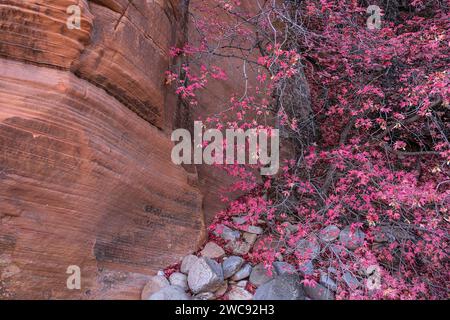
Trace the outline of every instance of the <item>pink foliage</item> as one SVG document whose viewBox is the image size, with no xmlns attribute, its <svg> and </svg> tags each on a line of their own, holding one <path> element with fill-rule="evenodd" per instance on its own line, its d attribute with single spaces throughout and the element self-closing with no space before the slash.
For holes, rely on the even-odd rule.
<svg viewBox="0 0 450 320">
<path fill-rule="evenodd" d="M 332 224 L 342 228 L 350 224 L 352 230 L 361 229 L 366 235 L 364 245 L 352 252 L 339 246 L 323 248 L 315 264 L 315 273 L 303 280 L 304 285 L 314 286 L 321 270 L 335 269 L 338 286 L 336 297 L 340 299 L 446 299 L 450 277 L 448 265 L 449 237 L 449 184 L 450 144 L 448 139 L 450 90 L 449 60 L 450 56 L 449 42 L 450 14 L 437 4 L 418 0 L 410 2 L 411 10 L 400 12 L 395 18 L 383 20 L 381 30 L 369 30 L 366 26 L 367 12 L 357 1 L 307 0 L 300 5 L 304 20 L 299 37 L 299 50 L 283 46 L 282 42 L 268 42 L 255 60 L 259 68 L 255 80 L 255 95 L 229 97 L 229 110 L 205 120 L 209 125 L 219 128 L 268 128 L 261 119 L 270 113 L 274 87 L 304 71 L 311 90 L 311 103 L 320 137 L 303 149 L 302 159 L 286 160 L 277 176 L 267 178 L 262 182 L 255 177 L 253 168 L 246 166 L 225 166 L 225 170 L 239 179 L 229 191 L 245 191 L 247 195 L 229 203 L 228 209 L 218 214 L 211 230 L 220 222 L 233 226 L 232 217 L 245 215 L 248 226 L 264 223 L 266 237 L 248 258 L 254 261 L 264 261 L 269 268 L 280 256 L 298 266 L 305 262 L 290 250 L 300 239 L 318 236 L 321 229 Z M 196 105 L 196 95 L 212 81 L 228 81 L 225 73 L 218 65 L 200 66 L 194 74 L 188 64 L 183 64 L 181 73 L 167 72 L 167 82 L 176 84 L 176 92 L 191 105 Z M 267 21 L 263 19 L 246 28 L 244 23 L 237 29 L 222 21 L 211 12 L 208 20 L 197 22 L 204 35 L 202 46 L 171 50 L 173 55 L 188 54 L 194 57 L 208 52 L 208 43 L 231 33 L 242 36 L 258 30 L 268 31 Z M 380 289 L 373 291 L 365 287 L 351 288 L 342 280 L 345 273 L 350 273 L 363 282 L 365 278 L 364 271 L 371 265 L 380 266 L 382 279 Z M 278 110 L 280 125 L 288 127 L 293 132 L 299 132 L 302 120 Z M 232 16 L 248 17 L 239 10 L 240 2 L 221 0 L 218 6 Z M 278 11 L 267 7 L 266 16 L 275 19 Z M 377 242 L 376 238 L 384 233 L 387 237 L 386 242 Z"/>
</svg>

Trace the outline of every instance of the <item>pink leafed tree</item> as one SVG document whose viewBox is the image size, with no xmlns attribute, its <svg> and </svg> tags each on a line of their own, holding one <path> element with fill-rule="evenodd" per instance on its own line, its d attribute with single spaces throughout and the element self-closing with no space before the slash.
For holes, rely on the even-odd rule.
<svg viewBox="0 0 450 320">
<path fill-rule="evenodd" d="M 363 231 L 364 242 L 354 250 L 350 250 L 337 241 L 332 245 L 322 245 L 319 255 L 314 260 L 314 273 L 303 276 L 304 285 L 315 285 L 323 272 L 333 272 L 338 287 L 336 297 L 342 299 L 444 299 L 448 297 L 449 263 L 450 144 L 449 140 L 450 62 L 450 18 L 448 2 L 416 0 L 364 1 L 349 0 L 259 1 L 251 11 L 238 0 L 219 0 L 212 6 L 197 0 L 190 17 L 196 36 L 195 41 L 170 51 L 177 63 L 167 74 L 167 84 L 173 85 L 182 102 L 195 109 L 198 95 L 214 81 L 229 81 L 226 72 L 213 62 L 219 57 L 241 61 L 244 66 L 244 90 L 229 97 L 229 105 L 221 112 L 204 119 L 208 126 L 219 128 L 278 128 L 282 132 L 283 144 L 293 149 L 276 176 L 256 177 L 255 166 L 229 165 L 222 167 L 238 179 L 230 191 L 244 191 L 246 195 L 229 203 L 228 209 L 218 214 L 211 230 L 219 223 L 243 229 L 263 220 L 266 228 L 263 240 L 247 258 L 255 262 L 264 261 L 268 268 L 280 257 L 296 266 L 302 266 L 311 259 L 291 249 L 302 239 L 320 239 L 320 232 L 327 226 L 350 227 L 350 232 Z M 381 286 L 375 289 L 348 285 L 348 274 L 361 283 L 367 281 L 366 269 L 377 265 L 381 274 Z M 374 4 L 381 8 L 380 28 L 367 28 L 368 6 Z M 246 221 L 244 225 L 234 225 L 232 217 L 244 214 Z"/>
</svg>

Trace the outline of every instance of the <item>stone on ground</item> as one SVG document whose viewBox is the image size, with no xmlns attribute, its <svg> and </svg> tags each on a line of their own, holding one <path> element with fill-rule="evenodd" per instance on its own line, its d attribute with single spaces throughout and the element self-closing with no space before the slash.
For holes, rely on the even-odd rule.
<svg viewBox="0 0 450 320">
<path fill-rule="evenodd" d="M 245 288 L 247 286 L 248 282 L 247 280 L 242 280 L 238 282 L 237 281 L 236 286 L 243 288 Z"/>
<path fill-rule="evenodd" d="M 304 300 L 304 292 L 298 276 L 293 274 L 285 274 L 276 277 L 268 282 L 262 285 L 257 289 L 255 293 L 254 300 Z"/>
<path fill-rule="evenodd" d="M 351 290 L 356 290 L 359 286 L 360 288 L 361 284 L 350 272 L 346 271 L 343 276 L 342 278 L 347 285 Z"/>
<path fill-rule="evenodd" d="M 224 249 L 220 247 L 220 246 L 213 242 L 208 242 L 200 253 L 202 255 L 201 256 L 213 259 L 224 257 L 225 253 Z"/>
<path fill-rule="evenodd" d="M 145 286 L 141 294 L 141 299 L 144 300 L 148 300 L 152 294 L 153 294 L 161 290 L 161 289 L 170 285 L 169 281 L 163 276 L 159 275 L 155 276 L 153 276 Z"/>
<path fill-rule="evenodd" d="M 314 266 L 311 260 L 309 260 L 304 262 L 299 265 L 299 273 L 304 276 L 308 275 L 312 275 L 314 272 Z"/>
<path fill-rule="evenodd" d="M 356 229 L 353 233 L 351 230 L 350 226 L 345 227 L 340 233 L 339 238 L 340 242 L 348 249 L 351 250 L 355 250 L 360 247 L 364 244 L 365 235 L 364 232 L 359 229 Z"/>
<path fill-rule="evenodd" d="M 333 291 L 337 291 L 337 285 L 335 281 L 326 273 L 322 272 L 320 278 L 320 283 L 325 287 Z"/>
<path fill-rule="evenodd" d="M 213 292 L 220 288 L 224 281 L 223 275 L 223 271 L 220 265 L 215 261 L 207 257 L 202 257 L 192 266 L 189 272 L 188 277 L 188 285 L 191 290 L 196 294 L 206 292 Z"/>
<path fill-rule="evenodd" d="M 228 281 L 224 281 L 224 282 L 214 293 L 215 297 L 217 298 L 221 297 L 227 292 L 228 288 Z"/>
<path fill-rule="evenodd" d="M 189 294 L 188 296 L 182 287 L 174 286 L 171 285 L 166 287 L 165 287 L 151 295 L 148 300 L 190 300 Z"/>
<path fill-rule="evenodd" d="M 185 274 L 188 274 L 191 267 L 199 258 L 196 256 L 191 254 L 184 257 L 181 264 L 180 271 Z"/>
<path fill-rule="evenodd" d="M 243 265 L 244 261 L 241 257 L 235 256 L 231 256 L 223 261 L 222 266 L 224 277 L 225 279 L 229 278 L 235 274 L 241 267 Z"/>
<path fill-rule="evenodd" d="M 316 239 L 302 239 L 297 242 L 295 249 L 296 255 L 296 256 L 302 259 L 314 260 L 315 259 L 319 256 L 320 252 L 320 246 Z"/>
<path fill-rule="evenodd" d="M 229 300 L 252 300 L 253 296 L 251 293 L 241 287 L 233 286 L 228 295 Z"/>
<path fill-rule="evenodd" d="M 194 296 L 194 300 L 205 300 L 203 301 L 209 300 L 213 300 L 215 299 L 215 295 L 213 293 L 209 292 L 203 292 L 205 293 L 200 293 Z"/>
<path fill-rule="evenodd" d="M 245 264 L 240 270 L 233 275 L 231 279 L 234 281 L 239 281 L 248 277 L 249 277 L 252 271 L 252 266 L 249 264 Z"/>
<path fill-rule="evenodd" d="M 223 239 L 229 241 L 234 241 L 238 240 L 241 236 L 240 232 L 236 230 L 234 230 L 222 224 L 219 224 L 216 229 L 213 233 L 217 236 L 219 236 Z"/>
<path fill-rule="evenodd" d="M 246 255 L 250 250 L 252 246 L 251 244 L 245 241 L 232 241 L 227 244 L 227 249 L 231 250 L 233 254 L 238 255 Z"/>
<path fill-rule="evenodd" d="M 263 263 L 259 263 L 261 264 L 256 265 L 251 272 L 250 277 L 250 282 L 257 287 L 273 279 L 274 278 L 273 271 L 272 269 L 272 275 L 268 275 L 268 272 L 265 267 Z"/>
<path fill-rule="evenodd" d="M 254 234 L 246 232 L 244 233 L 243 234 L 243 238 L 248 244 L 252 245 L 256 242 L 258 235 L 256 234 Z"/>
<path fill-rule="evenodd" d="M 246 231 L 249 233 L 255 234 L 259 235 L 263 233 L 263 229 L 261 227 L 257 226 L 249 226 Z"/>
<path fill-rule="evenodd" d="M 326 288 L 320 284 L 316 284 L 314 287 L 308 286 L 303 286 L 303 288 L 307 296 L 313 300 L 334 300 L 334 295 L 332 291 Z"/>
<path fill-rule="evenodd" d="M 320 239 L 325 242 L 331 242 L 335 240 L 339 237 L 340 231 L 340 229 L 336 226 L 334 225 L 330 225 L 320 231 L 319 236 Z"/>
<path fill-rule="evenodd" d="M 184 274 L 179 272 L 175 272 L 170 275 L 169 280 L 171 285 L 178 286 L 182 288 L 186 291 L 188 290 L 187 280 L 187 276 Z"/>
<path fill-rule="evenodd" d="M 287 274 L 295 274 L 296 272 L 295 267 L 290 264 L 286 262 L 275 261 L 273 264 L 275 270 L 278 275 Z"/>
</svg>

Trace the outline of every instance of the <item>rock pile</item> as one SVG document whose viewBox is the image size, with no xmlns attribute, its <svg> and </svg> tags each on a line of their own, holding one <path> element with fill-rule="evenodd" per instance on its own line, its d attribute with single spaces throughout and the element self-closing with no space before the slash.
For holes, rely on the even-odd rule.
<svg viewBox="0 0 450 320">
<path fill-rule="evenodd" d="M 272 264 L 271 272 L 263 263 L 254 265 L 245 259 L 246 255 L 252 250 L 253 245 L 263 237 L 264 230 L 258 226 L 247 227 L 244 231 L 235 230 L 227 226 L 219 226 L 220 232 L 212 232 L 215 236 L 224 239 L 226 244 L 222 246 L 212 241 L 208 242 L 198 254 L 185 256 L 182 260 L 178 272 L 172 272 L 168 278 L 162 272 L 151 279 L 142 292 L 142 299 L 151 300 L 210 300 L 217 299 L 240 300 L 329 300 L 334 299 L 338 286 L 336 282 L 336 270 L 329 268 L 325 271 L 321 270 L 315 270 L 315 262 L 326 248 L 332 246 L 341 250 L 354 250 L 364 244 L 365 234 L 359 230 L 352 230 L 346 226 L 342 231 L 335 225 L 323 228 L 316 237 L 310 236 L 299 240 L 294 247 L 289 249 L 305 263 L 295 266 L 280 259 Z M 352 291 L 362 286 L 361 282 L 352 274 L 344 270 L 342 280 Z M 317 286 L 306 286 L 302 284 L 302 280 L 305 275 L 317 275 Z"/>
</svg>

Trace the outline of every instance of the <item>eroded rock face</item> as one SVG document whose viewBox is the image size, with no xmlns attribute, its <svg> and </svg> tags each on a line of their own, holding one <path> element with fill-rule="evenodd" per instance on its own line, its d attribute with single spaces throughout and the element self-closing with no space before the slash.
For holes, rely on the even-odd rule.
<svg viewBox="0 0 450 320">
<path fill-rule="evenodd" d="M 88 0 L 29 0 L 25 1 L 19 0 L 2 0 L 0 4 L 0 55 L 10 58 L 47 66 L 68 69 L 80 55 L 84 48 L 90 41 L 94 17 L 90 11 Z M 67 26 L 67 19 L 71 16 L 67 12 L 68 7 L 72 5 L 80 5 L 81 13 L 80 29 L 69 30 Z"/>
<path fill-rule="evenodd" d="M 169 158 L 172 144 L 167 137 L 121 104 L 104 91 L 67 72 L 1 59 L 0 64 L 0 254 L 8 255 L 10 262 L 0 268 L 2 284 L 13 298 L 88 298 L 115 297 L 138 298 L 147 280 L 143 275 L 150 275 L 165 266 L 178 261 L 189 252 L 195 251 L 204 239 L 204 225 L 201 204 L 201 195 L 197 189 L 188 184 L 187 173 L 182 167 L 174 165 Z M 82 290 L 71 291 L 66 288 L 66 268 L 72 264 L 81 267 Z M 106 279 L 103 273 L 112 270 Z M 12 275 L 11 266 L 16 266 Z"/>
<path fill-rule="evenodd" d="M 173 165 L 170 159 L 172 144 L 168 135 L 159 131 L 173 114 L 166 115 L 168 88 L 164 87 L 164 72 L 169 66 L 169 48 L 183 41 L 183 2 L 174 0 L 28 0 L 5 0 L 0 3 L 0 206 L 0 298 L 138 299 L 145 285 L 157 270 L 196 250 L 203 243 L 205 234 L 202 207 L 202 195 L 189 181 L 189 175 L 183 168 Z M 81 268 L 81 290 L 68 290 L 66 269 L 72 264 Z M 67 9 L 73 5 L 79 6 L 81 15 L 80 28 L 68 28 L 67 21 L 74 12 Z"/>
<path fill-rule="evenodd" d="M 90 43 L 72 67 L 72 71 L 79 76 L 92 82 L 106 90 L 126 106 L 136 112 L 144 119 L 158 127 L 162 128 L 165 99 L 165 88 L 164 84 L 165 72 L 169 67 L 169 49 L 174 43 L 174 34 L 172 28 L 176 29 L 171 20 L 171 15 L 167 13 L 170 1 L 156 1 L 136 0 L 132 2 L 126 1 L 97 1 L 90 1 L 90 10 L 95 18 L 95 32 Z"/>
</svg>

